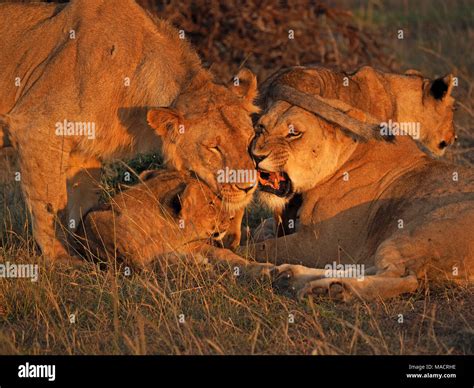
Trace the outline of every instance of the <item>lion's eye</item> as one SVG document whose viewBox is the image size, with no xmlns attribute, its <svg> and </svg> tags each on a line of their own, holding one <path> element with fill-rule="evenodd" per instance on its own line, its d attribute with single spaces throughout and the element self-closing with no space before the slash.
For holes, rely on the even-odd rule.
<svg viewBox="0 0 474 388">
<path fill-rule="evenodd" d="M 264 125 L 260 123 L 257 123 L 255 127 L 255 131 L 257 135 L 262 135 L 264 133 L 266 129 Z"/>
<path fill-rule="evenodd" d="M 218 146 L 208 146 L 210 147 L 206 147 L 212 152 L 218 154 L 220 154 L 220 150 Z"/>
<path fill-rule="evenodd" d="M 295 139 L 299 138 L 301 137 L 303 133 L 293 128 L 288 133 L 286 137 L 288 138 Z"/>
</svg>

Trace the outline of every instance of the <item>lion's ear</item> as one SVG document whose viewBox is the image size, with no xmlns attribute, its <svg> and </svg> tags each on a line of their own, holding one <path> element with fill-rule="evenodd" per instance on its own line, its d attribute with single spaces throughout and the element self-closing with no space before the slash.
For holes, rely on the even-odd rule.
<svg viewBox="0 0 474 388">
<path fill-rule="evenodd" d="M 238 74 L 234 78 L 232 84 L 230 88 L 234 93 L 241 97 L 244 101 L 251 108 L 252 112 L 255 108 L 253 105 L 258 93 L 257 84 L 257 79 L 255 75 L 248 69 L 245 68 L 240 70 Z"/>
<path fill-rule="evenodd" d="M 429 83 L 429 92 L 430 96 L 431 96 L 437 100 L 442 100 L 446 97 L 451 95 L 452 89 L 454 85 L 454 81 L 455 77 L 451 74 L 445 76 L 434 80 Z"/>
<path fill-rule="evenodd" d="M 198 206 L 197 199 L 203 195 L 201 190 L 198 185 L 194 184 L 188 184 L 180 196 L 180 201 L 182 208 L 180 212 L 181 217 L 185 219 L 189 219 L 190 215 L 191 209 L 196 209 L 196 206 Z"/>
<path fill-rule="evenodd" d="M 180 114 L 176 111 L 170 108 L 155 108 L 149 110 L 147 114 L 147 119 L 148 123 L 160 136 L 165 137 L 170 137 L 171 141 L 175 141 L 178 133 L 179 127 L 181 120 Z"/>
</svg>

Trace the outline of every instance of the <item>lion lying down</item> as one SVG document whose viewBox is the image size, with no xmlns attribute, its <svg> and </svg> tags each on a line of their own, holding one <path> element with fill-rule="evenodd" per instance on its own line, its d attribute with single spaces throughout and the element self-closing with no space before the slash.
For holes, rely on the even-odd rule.
<svg viewBox="0 0 474 388">
<path fill-rule="evenodd" d="M 293 105 L 299 106 L 336 125 L 347 130 L 349 134 L 365 138 L 380 137 L 380 135 L 409 136 L 415 139 L 420 148 L 432 156 L 441 157 L 456 138 L 453 121 L 454 99 L 451 95 L 455 84 L 455 79 L 451 74 L 435 79 L 430 79 L 415 70 L 409 70 L 405 74 L 387 73 L 368 66 L 363 67 L 352 74 L 348 74 L 317 66 L 296 66 L 280 70 L 261 84 L 260 103 L 267 110 L 280 100 L 278 107 L 283 110 Z M 296 218 L 301 199 L 301 195 L 295 195 L 285 206 L 284 210 L 275 212 L 274 221 L 267 220 L 254 232 L 254 240 L 259 241 L 276 235 L 280 236 L 290 234 L 297 228 Z M 272 201 L 278 201 L 277 186 L 276 181 L 283 179 L 279 174 L 260 174 L 259 184 L 274 192 Z M 333 113 L 344 113 L 349 111 L 357 119 L 356 123 L 348 121 L 347 115 L 339 116 Z"/>
<path fill-rule="evenodd" d="M 232 214 L 228 212 L 222 201 L 202 182 L 186 174 L 174 171 L 162 171 L 145 171 L 140 177 L 142 182 L 113 197 L 109 204 L 88 213 L 78 231 L 79 249 L 83 255 L 110 261 L 114 259 L 138 267 L 146 266 L 159 258 L 174 258 L 189 255 L 200 260 L 204 257 L 215 261 L 223 261 L 258 272 L 268 266 L 255 263 L 251 264 L 228 250 L 212 246 L 212 240 L 222 240 L 232 220 Z"/>
<path fill-rule="evenodd" d="M 335 298 L 347 300 L 356 295 L 366 299 L 385 298 L 416 290 L 420 279 L 451 279 L 459 281 L 474 281 L 474 170 L 431 159 L 419 149 L 410 137 L 399 136 L 391 143 L 372 139 L 367 141 L 356 140 L 338 127 L 299 107 L 277 100 L 258 121 L 259 134 L 251 149 L 262 176 L 279 176 L 276 188 L 264 186 L 261 199 L 274 208 L 282 208 L 296 193 L 303 197 L 299 214 L 301 224 L 294 234 L 269 240 L 249 246 L 248 253 L 260 260 L 267 260 L 281 265 L 276 271 L 275 283 L 277 287 L 295 292 L 300 296 L 323 293 Z M 330 276 L 324 267 L 335 263 L 365 265 L 365 278 L 346 277 L 344 273 Z M 360 119 L 363 115 L 354 108 L 346 113 Z"/>
</svg>

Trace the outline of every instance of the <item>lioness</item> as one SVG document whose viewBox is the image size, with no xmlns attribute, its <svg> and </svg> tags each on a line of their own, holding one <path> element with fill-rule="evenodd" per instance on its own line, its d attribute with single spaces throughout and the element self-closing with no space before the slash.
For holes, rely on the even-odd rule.
<svg viewBox="0 0 474 388">
<path fill-rule="evenodd" d="M 211 240 L 219 240 L 223 238 L 230 225 L 232 214 L 217 196 L 203 183 L 187 174 L 166 170 L 162 171 L 147 171 L 140 176 L 142 182 L 113 197 L 110 203 L 88 213 L 78 231 L 81 251 L 104 260 L 116 259 L 121 262 L 140 267 L 150 264 L 153 260 L 170 256 L 193 255 L 197 258 L 203 257 L 226 261 L 233 264 L 248 266 L 246 261 L 228 250 L 215 247 L 210 244 Z"/>
<path fill-rule="evenodd" d="M 364 141 L 356 140 L 338 127 L 299 107 L 278 100 L 258 121 L 259 133 L 251 151 L 258 162 L 258 169 L 268 175 L 280 177 L 262 198 L 271 208 L 280 207 L 296 193 L 301 193 L 300 228 L 293 234 L 248 246 L 251 255 L 283 265 L 276 270 L 276 286 L 292 288 L 300 297 L 309 293 L 328 293 L 332 297 L 346 300 L 355 295 L 368 299 L 378 297 L 385 298 L 416 290 L 419 279 L 426 275 L 430 278 L 450 278 L 456 280 L 474 280 L 474 174 L 472 170 L 432 159 L 419 149 L 410 137 L 399 136 L 392 143 L 373 140 Z M 328 277 L 326 270 L 306 267 L 321 267 L 334 262 L 370 266 L 364 279 Z M 345 112 L 359 119 L 365 114 L 352 107 Z"/>
<path fill-rule="evenodd" d="M 45 4 L 0 4 L 0 123 L 2 144 L 11 143 L 18 152 L 21 171 L 21 183 L 32 217 L 34 236 L 45 256 L 52 258 L 70 258 L 65 246 L 65 235 L 75 230 L 82 215 L 97 204 L 99 176 L 102 160 L 130 157 L 137 153 L 161 149 L 169 163 L 179 170 L 192 170 L 228 205 L 239 212 L 250 201 L 256 182 L 227 183 L 216 180 L 218 169 L 254 170 L 254 163 L 248 153 L 249 144 L 254 134 L 250 116 L 256 109 L 252 102 L 256 94 L 256 78 L 249 70 L 243 70 L 237 76 L 238 81 L 227 87 L 216 83 L 210 73 L 203 68 L 197 55 L 180 33 L 166 22 L 153 17 L 132 0 L 74 0 L 65 5 Z M 147 125 L 147 110 L 154 107 L 162 107 L 153 111 L 151 123 L 154 129 Z M 239 240 L 240 223 L 236 221 L 235 234 Z"/>
</svg>

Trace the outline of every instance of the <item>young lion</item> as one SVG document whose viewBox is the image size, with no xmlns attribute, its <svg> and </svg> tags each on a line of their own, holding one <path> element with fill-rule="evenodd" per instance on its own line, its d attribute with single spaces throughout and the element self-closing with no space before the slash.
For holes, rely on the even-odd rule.
<svg viewBox="0 0 474 388">
<path fill-rule="evenodd" d="M 31 214 L 33 234 L 46 258 L 69 262 L 71 258 L 66 238 L 79 225 L 81 217 L 98 204 L 101 166 L 104 161 L 128 158 L 150 151 L 162 152 L 169 165 L 178 170 L 192 170 L 241 216 L 255 189 L 254 182 L 217 182 L 217 170 L 253 170 L 254 164 L 248 153 L 249 144 L 253 136 L 251 115 L 256 109 L 252 102 L 256 92 L 256 78 L 250 71 L 243 69 L 236 75 L 240 83 L 227 86 L 217 83 L 187 41 L 169 23 L 152 16 L 133 0 L 75 0 L 62 5 L 39 3 L 24 4 L 12 3 L 0 4 L 0 52 L 9 54 L 0 56 L 0 147 L 12 145 L 17 153 L 21 174 L 21 185 Z M 235 241 L 239 240 L 240 225 L 236 222 Z M 147 112 L 152 112 L 151 117 L 147 123 Z"/>
<path fill-rule="evenodd" d="M 87 214 L 82 225 L 79 229 L 79 237 L 82 246 L 80 250 L 104 259 L 116 258 L 120 261 L 137 266 L 145 266 L 160 257 L 191 254 L 208 255 L 212 259 L 221 259 L 237 265 L 247 265 L 246 261 L 230 251 L 211 246 L 211 240 L 221 240 L 229 227 L 233 215 L 227 211 L 221 200 L 202 182 L 184 173 L 164 170 L 165 171 L 147 171 L 140 176 L 143 182 L 113 197 L 110 203 Z"/>
</svg>

